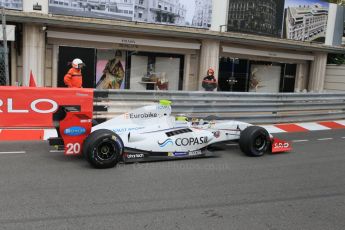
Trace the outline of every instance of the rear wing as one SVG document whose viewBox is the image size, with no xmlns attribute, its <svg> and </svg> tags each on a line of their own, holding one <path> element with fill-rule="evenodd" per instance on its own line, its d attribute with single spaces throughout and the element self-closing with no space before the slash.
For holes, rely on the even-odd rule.
<svg viewBox="0 0 345 230">
<path fill-rule="evenodd" d="M 51 138 L 48 140 L 50 145 L 61 147 L 64 149 L 65 155 L 82 155 L 82 150 L 83 142 L 91 132 L 92 124 L 92 112 L 80 112 L 80 106 L 76 105 L 77 106 L 60 106 L 58 110 L 53 114 L 53 119 L 54 125 L 58 134 L 58 138 Z"/>
</svg>

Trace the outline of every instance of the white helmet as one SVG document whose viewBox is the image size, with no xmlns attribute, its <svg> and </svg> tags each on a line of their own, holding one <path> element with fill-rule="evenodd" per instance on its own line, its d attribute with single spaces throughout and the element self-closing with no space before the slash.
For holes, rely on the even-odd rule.
<svg viewBox="0 0 345 230">
<path fill-rule="evenodd" d="M 77 58 L 73 60 L 72 63 L 72 67 L 77 69 L 81 69 L 84 65 L 83 61 L 81 59 Z"/>
</svg>

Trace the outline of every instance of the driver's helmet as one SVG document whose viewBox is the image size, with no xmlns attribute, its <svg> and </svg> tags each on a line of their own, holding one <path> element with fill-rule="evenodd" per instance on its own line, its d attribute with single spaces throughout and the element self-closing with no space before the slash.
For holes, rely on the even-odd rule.
<svg viewBox="0 0 345 230">
<path fill-rule="evenodd" d="M 179 115 L 175 117 L 175 121 L 186 122 L 188 122 L 188 117 L 180 115 Z"/>
<path fill-rule="evenodd" d="M 81 59 L 77 58 L 73 60 L 72 63 L 72 67 L 77 69 L 81 69 L 84 65 L 83 61 Z"/>
</svg>

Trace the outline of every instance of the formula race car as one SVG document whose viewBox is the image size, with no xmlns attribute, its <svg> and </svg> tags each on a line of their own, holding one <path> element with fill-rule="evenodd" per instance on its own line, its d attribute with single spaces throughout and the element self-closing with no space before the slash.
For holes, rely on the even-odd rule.
<svg viewBox="0 0 345 230">
<path fill-rule="evenodd" d="M 91 165 L 97 168 L 112 168 L 120 161 L 127 162 L 137 162 L 151 160 L 165 160 L 211 156 L 213 152 L 208 150 L 209 146 L 216 143 L 230 141 L 238 141 L 240 149 L 247 155 L 256 157 L 261 156 L 267 152 L 286 152 L 291 150 L 291 143 L 271 137 L 265 128 L 238 121 L 208 121 L 201 119 L 190 119 L 184 116 L 171 116 L 171 101 L 162 100 L 159 103 L 142 107 L 118 116 L 103 123 L 92 126 L 92 113 L 79 112 L 78 108 L 71 106 L 61 106 L 53 116 L 54 124 L 58 133 L 58 137 L 49 139 L 49 144 L 64 146 L 65 155 L 83 155 Z"/>
</svg>

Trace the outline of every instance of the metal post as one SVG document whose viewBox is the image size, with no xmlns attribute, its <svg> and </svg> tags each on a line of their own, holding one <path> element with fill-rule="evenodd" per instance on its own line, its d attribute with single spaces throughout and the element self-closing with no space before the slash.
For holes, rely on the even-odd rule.
<svg viewBox="0 0 345 230">
<path fill-rule="evenodd" d="M 232 69 L 231 78 L 230 82 L 231 80 L 230 88 L 231 86 L 230 91 L 232 92 L 233 91 L 233 87 L 235 82 L 234 81 L 234 74 L 235 62 L 234 64 L 235 59 L 233 57 L 232 59 Z"/>
<path fill-rule="evenodd" d="M 6 24 L 5 9 L 6 8 L 2 7 L 2 20 L 3 36 L 4 52 L 5 70 L 6 85 L 9 85 L 9 75 L 8 58 L 8 52 L 7 41 Z"/>
<path fill-rule="evenodd" d="M 232 62 L 232 70 L 231 77 L 234 77 L 234 73 L 235 63 L 234 64 L 235 58 L 231 58 Z"/>
</svg>

